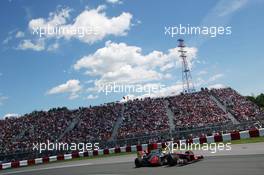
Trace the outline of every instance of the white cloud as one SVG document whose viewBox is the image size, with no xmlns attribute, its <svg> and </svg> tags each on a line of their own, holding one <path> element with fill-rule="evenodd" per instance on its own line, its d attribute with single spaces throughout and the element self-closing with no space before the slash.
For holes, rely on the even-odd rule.
<svg viewBox="0 0 264 175">
<path fill-rule="evenodd" d="M 50 14 L 49 15 L 48 19 L 40 18 L 30 20 L 29 25 L 28 23 L 29 29 L 33 30 L 38 28 L 42 28 L 43 29 L 49 27 L 47 26 L 53 27 L 60 26 L 64 24 L 66 24 L 67 20 L 70 16 L 70 11 L 72 10 L 68 8 L 64 8 L 60 10 L 58 10 L 55 12 L 48 13 Z"/>
<path fill-rule="evenodd" d="M 3 118 L 7 118 L 14 117 L 15 118 L 20 117 L 20 115 L 15 113 L 8 113 L 4 115 Z"/>
<path fill-rule="evenodd" d="M 25 16 L 26 20 L 32 19 L 32 11 L 30 7 L 28 6 L 23 6 L 25 7 L 21 7 L 23 8 L 25 12 Z"/>
<path fill-rule="evenodd" d="M 200 71 L 196 74 L 199 76 L 202 75 L 206 75 L 208 72 L 204 70 Z"/>
<path fill-rule="evenodd" d="M 106 2 L 113 4 L 122 4 L 122 1 L 120 0 L 106 0 Z"/>
<path fill-rule="evenodd" d="M 69 93 L 70 95 L 69 94 L 69 99 L 74 99 L 79 97 L 79 94 L 82 89 L 81 84 L 80 86 L 80 82 L 81 81 L 77 80 L 72 79 L 74 80 L 69 80 L 65 83 L 57 86 L 55 87 L 54 87 L 47 92 L 47 94 L 51 95 L 54 94 Z"/>
<path fill-rule="evenodd" d="M 3 105 L 4 101 L 6 101 L 8 98 L 9 97 L 3 96 L 1 93 L 0 96 L 0 106 Z"/>
<path fill-rule="evenodd" d="M 98 98 L 98 96 L 97 95 L 93 95 L 91 94 L 87 96 L 86 99 L 89 100 L 93 100 Z"/>
<path fill-rule="evenodd" d="M 208 85 L 208 89 L 216 89 L 224 88 L 228 87 L 222 84 L 214 84 L 209 86 Z"/>
<path fill-rule="evenodd" d="M 207 86 L 211 83 L 223 77 L 224 75 L 225 74 L 219 73 L 214 75 L 213 75 L 207 79 L 206 80 L 201 77 L 198 77 L 196 80 L 195 84 L 197 87 L 202 86 Z M 201 71 L 201 74 L 200 72 L 197 74 L 203 75 L 203 71 Z M 207 75 L 207 72 L 206 73 Z"/>
<path fill-rule="evenodd" d="M 43 39 L 37 40 L 34 42 L 33 42 L 30 40 L 26 39 L 24 40 L 18 45 L 18 49 L 22 50 L 26 50 L 30 49 L 36 51 L 43 51 L 45 48 L 45 43 Z"/>
<path fill-rule="evenodd" d="M 218 15 L 221 16 L 225 16 L 231 14 L 245 6 L 248 2 L 248 0 L 231 0 L 233 1 L 226 0 L 222 0 L 221 4 L 220 2 L 217 9 L 218 11 Z"/>
<path fill-rule="evenodd" d="M 62 30 L 68 32 L 62 32 L 58 34 L 50 33 L 45 35 L 45 37 L 52 38 L 50 37 L 60 38 L 62 37 L 66 39 L 70 39 L 75 38 L 87 43 L 91 44 L 97 41 L 101 40 L 109 35 L 120 36 L 126 35 L 128 30 L 129 30 L 131 25 L 132 15 L 129 13 L 124 12 L 118 16 L 112 17 L 108 17 L 104 11 L 105 7 L 101 5 L 94 9 L 86 9 L 77 16 L 72 22 L 68 22 L 70 15 L 70 8 L 63 9 L 54 13 L 50 13 L 48 20 L 43 18 L 34 19 L 29 22 L 29 27 L 32 33 L 37 29 L 41 28 L 44 29 L 50 28 L 51 29 L 58 28 Z M 88 32 L 84 32 L 85 29 Z"/>
<path fill-rule="evenodd" d="M 59 43 L 57 42 L 54 43 L 48 46 L 47 51 L 54 51 L 58 49 L 59 47 Z"/>
<path fill-rule="evenodd" d="M 182 92 L 182 84 L 178 84 L 180 83 L 173 85 L 165 87 L 166 88 L 163 88 L 159 91 L 157 93 L 151 94 L 151 97 L 162 97 L 176 95 Z M 143 95 L 146 96 L 148 96 L 148 94 Z"/>
<path fill-rule="evenodd" d="M 14 32 L 15 34 L 16 30 L 12 30 L 8 32 L 8 36 L 2 41 L 2 45 L 3 43 L 4 45 L 9 43 L 13 38 Z"/>
<path fill-rule="evenodd" d="M 205 16 L 202 20 L 200 24 L 200 26 L 214 26 L 233 27 L 229 25 L 226 24 L 229 24 L 231 19 L 232 19 L 233 14 L 234 14 L 238 12 L 249 3 L 254 1 L 244 0 L 218 0 L 216 4 Z M 197 35 L 193 37 L 192 38 L 190 41 L 191 44 L 197 47 L 201 46 L 204 42 L 213 38 L 208 35 L 207 37 L 203 35 Z"/>
<path fill-rule="evenodd" d="M 89 80 L 84 82 L 87 84 L 89 84 L 94 82 L 94 80 Z"/>
<path fill-rule="evenodd" d="M 63 8 L 56 11 L 49 13 L 49 18 L 39 18 L 30 20 L 28 24 L 29 29 L 35 38 L 31 39 L 25 39 L 20 42 L 17 48 L 21 50 L 28 50 L 41 51 L 45 50 L 49 51 L 53 51 L 59 48 L 58 39 L 63 38 L 68 40 L 71 39 L 77 39 L 83 42 L 91 44 L 97 41 L 99 41 L 110 35 L 117 36 L 122 36 L 126 35 L 131 26 L 132 14 L 124 12 L 117 16 L 112 17 L 108 17 L 105 12 L 105 6 L 101 5 L 94 9 L 86 9 L 76 16 L 76 18 L 70 21 L 71 18 L 70 13 L 73 10 L 69 8 Z M 21 38 L 25 36 L 24 32 L 18 31 L 15 36 L 17 38 Z M 1 43 L 6 44 L 12 39 L 12 36 L 10 36 Z M 52 44 L 46 44 L 46 42 L 53 41 L 52 39 L 56 39 L 56 42 Z M 41 30 L 41 36 L 39 35 Z"/>
<path fill-rule="evenodd" d="M 69 14 L 71 10 L 72 9 L 66 8 L 64 9 L 58 10 L 55 12 L 51 12 L 48 19 L 41 18 L 35 19 L 30 20 L 29 25 L 28 23 L 29 28 L 35 36 L 35 39 L 25 39 L 20 42 L 17 48 L 21 50 L 28 50 L 41 51 L 45 50 L 49 51 L 53 51 L 59 48 L 59 43 L 56 42 L 47 46 L 47 49 L 46 46 L 46 39 L 48 38 L 42 37 L 41 37 L 35 33 L 34 34 L 34 29 L 41 28 L 45 28 L 48 26 L 53 27 L 51 28 L 65 24 L 70 16 Z M 25 36 L 25 33 L 21 31 L 18 31 L 15 36 L 17 38 L 21 38 Z"/>
<path fill-rule="evenodd" d="M 15 37 L 17 38 L 21 38 L 25 36 L 24 32 L 20 31 L 17 32 Z"/>
<path fill-rule="evenodd" d="M 224 75 L 220 73 L 221 74 L 216 74 L 209 78 L 208 82 L 216 81 L 218 79 L 224 76 Z"/>
<path fill-rule="evenodd" d="M 136 46 L 130 46 L 125 43 L 116 43 L 109 41 L 105 43 L 105 47 L 99 49 L 94 53 L 83 57 L 78 60 L 74 65 L 74 69 L 77 70 L 84 69 L 87 75 L 92 76 L 101 77 L 95 81 L 95 85 L 100 85 L 112 82 L 133 84 L 134 83 L 140 83 L 164 79 L 165 78 L 170 78 L 171 76 L 167 71 L 172 68 L 177 68 L 181 66 L 181 60 L 179 56 L 178 48 L 169 49 L 166 53 L 159 51 L 153 51 L 147 54 L 143 54 L 141 48 Z M 193 60 L 196 56 L 197 48 L 186 48 L 187 52 L 187 59 L 191 66 Z"/>
<path fill-rule="evenodd" d="M 49 51 L 53 51 L 57 50 L 60 46 L 60 44 L 58 42 L 52 43 L 48 45 L 46 43 L 46 39 L 42 38 L 38 39 L 37 39 L 33 41 L 28 39 L 22 40 L 19 44 L 17 48 L 17 49 L 22 50 L 28 50 L 41 51 L 45 50 Z"/>
<path fill-rule="evenodd" d="M 10 40 L 11 41 L 12 40 L 12 36 L 9 36 L 3 40 L 2 43 L 3 44 L 8 44 Z"/>
</svg>

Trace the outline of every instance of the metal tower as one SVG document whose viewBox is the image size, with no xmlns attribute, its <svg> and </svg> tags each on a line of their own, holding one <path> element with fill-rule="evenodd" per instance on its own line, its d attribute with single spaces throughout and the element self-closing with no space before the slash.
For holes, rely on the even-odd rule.
<svg viewBox="0 0 264 175">
<path fill-rule="evenodd" d="M 186 59 L 186 57 L 187 57 L 185 53 L 188 52 L 184 50 L 185 46 L 184 44 L 184 40 L 182 39 L 178 39 L 179 45 L 178 44 L 180 55 L 180 56 L 182 59 L 182 79 L 183 89 L 183 93 L 190 93 L 195 92 L 195 88 L 193 83 L 192 80 L 191 72 L 189 68 L 188 63 Z"/>
</svg>

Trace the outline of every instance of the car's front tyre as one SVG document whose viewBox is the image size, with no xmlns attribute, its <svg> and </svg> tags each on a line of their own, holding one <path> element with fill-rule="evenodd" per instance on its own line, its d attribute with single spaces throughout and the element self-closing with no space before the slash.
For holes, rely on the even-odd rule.
<svg viewBox="0 0 264 175">
<path fill-rule="evenodd" d="M 135 167 L 137 168 L 141 167 L 141 162 L 137 157 L 135 160 Z"/>
</svg>

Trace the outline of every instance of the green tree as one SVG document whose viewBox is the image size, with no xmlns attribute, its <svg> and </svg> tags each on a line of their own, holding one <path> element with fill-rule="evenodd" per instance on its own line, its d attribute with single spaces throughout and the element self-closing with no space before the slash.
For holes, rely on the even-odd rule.
<svg viewBox="0 0 264 175">
<path fill-rule="evenodd" d="M 263 108 L 264 106 L 264 95 L 262 92 L 261 94 L 257 96 L 255 100 L 256 100 L 257 105 Z"/>
<path fill-rule="evenodd" d="M 257 96 L 255 98 L 252 94 L 252 96 L 246 96 L 247 99 L 253 102 L 259 106 L 259 107 L 264 108 L 264 94 L 262 93 Z"/>
</svg>

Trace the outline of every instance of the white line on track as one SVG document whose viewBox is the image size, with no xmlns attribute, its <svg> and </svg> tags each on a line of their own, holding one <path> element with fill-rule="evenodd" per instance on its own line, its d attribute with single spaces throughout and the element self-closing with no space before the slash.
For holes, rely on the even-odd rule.
<svg viewBox="0 0 264 175">
<path fill-rule="evenodd" d="M 84 164 L 80 164 L 64 165 L 56 166 L 41 168 L 32 169 L 24 170 L 17 171 L 7 172 L 0 175 L 7 175 L 20 173 L 31 172 L 44 170 L 59 169 L 63 168 L 74 167 L 85 166 L 92 165 L 92 163 L 86 163 Z"/>
</svg>

